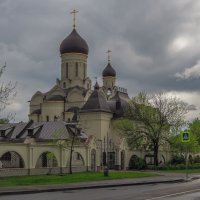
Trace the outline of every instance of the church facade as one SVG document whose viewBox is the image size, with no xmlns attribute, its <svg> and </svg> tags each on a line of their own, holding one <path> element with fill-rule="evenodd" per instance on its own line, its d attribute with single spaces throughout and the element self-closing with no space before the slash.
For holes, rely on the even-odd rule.
<svg viewBox="0 0 200 200">
<path fill-rule="evenodd" d="M 129 163 L 132 156 L 136 155 L 143 158 L 151 153 L 140 150 L 131 151 L 128 147 L 125 138 L 114 128 L 113 123 L 118 118 L 123 116 L 124 110 L 129 100 L 127 90 L 116 85 L 116 72 L 110 61 L 110 51 L 108 51 L 108 64 L 102 71 L 102 79 L 103 85 L 100 87 L 97 81 L 93 87 L 91 80 L 87 75 L 88 66 L 87 61 L 89 53 L 89 48 L 86 41 L 79 35 L 74 25 L 72 32 L 63 40 L 60 46 L 61 70 L 61 78 L 56 80 L 56 84 L 50 90 L 45 93 L 38 91 L 33 95 L 30 101 L 29 118 L 29 122 L 25 123 L 7 124 L 0 126 L 0 160 L 3 166 L 0 170 L 4 170 L 9 168 L 11 174 L 14 174 L 13 168 L 19 168 L 24 169 L 23 175 L 28 174 L 44 174 L 53 169 L 52 173 L 62 173 L 66 171 L 69 166 L 70 152 L 70 146 L 59 145 L 63 141 L 67 141 L 75 135 L 79 139 L 79 143 L 74 144 L 72 161 L 73 169 L 77 171 L 90 170 L 94 171 L 102 169 L 107 166 L 111 169 L 125 170 L 129 168 Z M 168 152 L 160 152 L 160 158 L 164 161 L 169 158 Z"/>
</svg>

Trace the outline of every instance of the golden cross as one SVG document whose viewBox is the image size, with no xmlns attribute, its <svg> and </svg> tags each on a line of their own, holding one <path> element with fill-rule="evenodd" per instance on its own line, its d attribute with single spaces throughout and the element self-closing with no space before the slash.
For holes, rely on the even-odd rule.
<svg viewBox="0 0 200 200">
<path fill-rule="evenodd" d="M 106 52 L 108 55 L 108 63 L 110 63 L 111 56 L 110 52 L 111 54 L 112 51 L 108 49 L 108 51 Z"/>
<path fill-rule="evenodd" d="M 74 21 L 73 27 L 75 30 L 76 26 L 76 13 L 78 13 L 78 11 L 74 9 L 70 14 L 71 14 L 75 15 L 73 17 L 73 23 Z"/>
</svg>

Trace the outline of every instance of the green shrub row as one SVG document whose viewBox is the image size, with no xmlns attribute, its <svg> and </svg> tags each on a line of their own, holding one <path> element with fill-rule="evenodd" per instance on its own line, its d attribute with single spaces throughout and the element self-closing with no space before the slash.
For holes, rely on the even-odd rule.
<svg viewBox="0 0 200 200">
<path fill-rule="evenodd" d="M 171 165 L 159 166 L 158 165 L 157 170 L 181 170 L 186 168 L 186 165 L 184 164 L 178 164 L 176 165 Z M 189 164 L 188 169 L 200 169 L 200 163 L 196 163 L 194 164 Z"/>
</svg>

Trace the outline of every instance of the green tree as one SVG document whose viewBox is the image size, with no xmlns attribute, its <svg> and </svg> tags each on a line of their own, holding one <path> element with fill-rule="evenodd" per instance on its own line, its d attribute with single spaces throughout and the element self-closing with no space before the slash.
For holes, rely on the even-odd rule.
<svg viewBox="0 0 200 200">
<path fill-rule="evenodd" d="M 121 132 L 125 134 L 128 143 L 131 148 L 140 147 L 140 148 L 152 150 L 154 153 L 154 165 L 158 166 L 158 153 L 160 145 L 166 145 L 170 137 L 171 129 L 176 131 L 184 124 L 184 116 L 187 111 L 187 104 L 180 100 L 176 97 L 170 97 L 165 93 L 157 93 L 149 95 L 145 92 L 140 92 L 136 97 L 132 98 L 125 112 L 124 118 L 117 121 L 116 126 Z"/>
<path fill-rule="evenodd" d="M 191 122 L 189 124 L 189 128 L 191 132 L 191 133 L 195 135 L 199 144 L 200 144 L 200 120 L 197 118 L 195 119 Z"/>
<path fill-rule="evenodd" d="M 11 103 L 10 100 L 14 98 L 16 95 L 16 83 L 12 83 L 10 80 L 8 83 L 3 83 L 5 82 L 1 81 L 0 86 L 0 123 L 5 123 L 9 122 L 9 120 L 13 118 L 13 115 L 11 114 L 7 115 L 9 116 L 4 117 L 2 116 L 2 112 L 6 107 L 7 106 Z M 6 68 L 6 63 L 4 66 L 0 67 L 0 78 L 2 78 L 2 76 Z"/>
<path fill-rule="evenodd" d="M 80 137 L 79 137 L 81 133 L 81 129 L 78 128 L 78 123 L 76 122 L 70 122 L 66 124 L 66 129 L 67 129 L 69 134 L 69 138 L 65 139 L 61 139 L 61 133 L 63 132 L 62 130 L 58 130 L 54 135 L 53 144 L 57 145 L 58 146 L 62 149 L 68 149 L 70 151 L 69 164 L 69 174 L 72 174 L 72 160 L 74 148 L 75 145 L 80 144 Z"/>
<path fill-rule="evenodd" d="M 190 153 L 198 153 L 200 150 L 200 146 L 198 142 L 197 137 L 195 134 L 190 131 L 190 141 L 188 142 L 182 142 L 181 134 L 176 135 L 171 137 L 170 139 L 170 143 L 171 149 L 174 153 L 184 155 L 185 159 L 186 158 L 186 154 L 187 152 Z"/>
<path fill-rule="evenodd" d="M 0 120 L 0 124 L 5 124 L 9 123 L 9 118 L 1 118 Z"/>
</svg>

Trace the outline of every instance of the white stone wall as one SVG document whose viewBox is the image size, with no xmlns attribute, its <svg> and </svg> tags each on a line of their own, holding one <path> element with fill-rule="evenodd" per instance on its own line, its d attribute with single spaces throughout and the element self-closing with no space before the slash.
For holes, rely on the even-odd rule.
<svg viewBox="0 0 200 200">
<path fill-rule="evenodd" d="M 91 83 L 90 79 L 87 78 L 87 55 L 78 53 L 66 53 L 61 55 L 61 86 L 63 86 L 65 82 L 66 88 L 77 86 L 83 87 L 86 89 L 91 89 Z M 68 72 L 66 72 L 67 68 L 67 64 L 68 66 Z M 78 69 L 75 68 L 77 68 L 78 66 Z"/>
</svg>

